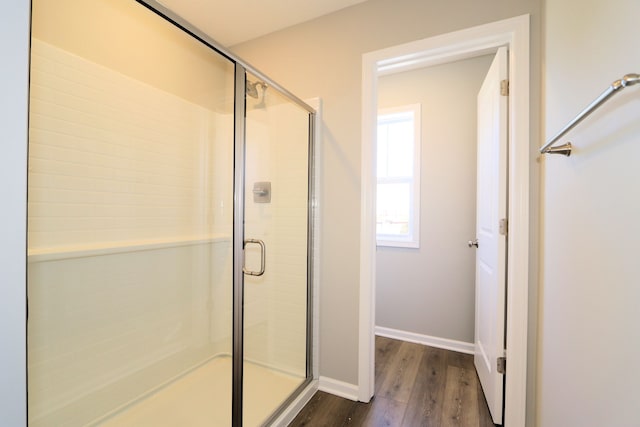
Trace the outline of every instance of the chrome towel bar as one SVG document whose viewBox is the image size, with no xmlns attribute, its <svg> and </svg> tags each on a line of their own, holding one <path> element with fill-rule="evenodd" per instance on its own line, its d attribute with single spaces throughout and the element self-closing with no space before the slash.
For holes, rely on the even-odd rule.
<svg viewBox="0 0 640 427">
<path fill-rule="evenodd" d="M 590 104 L 571 121 L 542 147 L 540 149 L 540 153 L 562 154 L 568 156 L 571 154 L 572 146 L 570 142 L 557 146 L 553 146 L 554 143 L 580 123 L 583 120 L 615 94 L 625 87 L 640 83 L 640 74 L 627 74 L 621 79 L 614 82 L 597 98 Z"/>
</svg>

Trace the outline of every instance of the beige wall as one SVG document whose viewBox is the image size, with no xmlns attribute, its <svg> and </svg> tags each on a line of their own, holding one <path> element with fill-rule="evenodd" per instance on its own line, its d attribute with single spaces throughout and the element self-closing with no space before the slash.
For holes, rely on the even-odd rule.
<svg viewBox="0 0 640 427">
<path fill-rule="evenodd" d="M 376 257 L 376 326 L 469 343 L 474 343 L 475 266 L 475 251 L 468 248 L 467 241 L 475 237 L 476 175 L 476 134 L 477 94 L 494 56 L 489 55 L 448 64 L 384 76 L 379 79 L 378 102 L 380 109 L 418 103 L 422 105 L 420 247 L 416 249 L 378 247 Z"/>
<path fill-rule="evenodd" d="M 546 427 L 580 426 L 591 427 L 610 425 L 629 426 L 638 424 L 640 338 L 640 269 L 637 240 L 640 235 L 640 199 L 638 195 L 640 147 L 640 92 L 636 86 L 623 91 L 590 117 L 562 141 L 572 141 L 576 148 L 570 158 L 546 156 L 544 160 L 543 198 L 542 261 L 539 336 L 540 343 L 538 408 L 540 412 L 538 425 Z M 585 0 L 546 1 L 544 110 L 545 134 L 551 136 L 601 93 L 611 82 L 627 73 L 640 72 L 637 37 L 640 3 L 635 0 Z"/>
<path fill-rule="evenodd" d="M 322 148 L 322 192 L 320 199 L 323 222 L 321 259 L 320 367 L 321 375 L 357 385 L 358 359 L 359 246 L 360 233 L 360 190 L 361 66 L 363 53 L 419 39 L 527 13 L 532 15 L 532 67 L 533 136 L 537 136 L 536 122 L 538 79 L 538 60 L 540 13 L 538 0 L 495 1 L 483 2 L 464 0 L 437 2 L 418 0 L 370 0 L 364 3 L 232 48 L 235 52 L 302 98 L 322 97 L 324 104 L 324 118 Z"/>
</svg>

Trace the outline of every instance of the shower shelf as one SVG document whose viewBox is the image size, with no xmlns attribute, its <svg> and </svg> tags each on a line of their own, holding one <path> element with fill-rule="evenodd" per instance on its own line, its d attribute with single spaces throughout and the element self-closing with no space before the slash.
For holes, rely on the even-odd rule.
<svg viewBox="0 0 640 427">
<path fill-rule="evenodd" d="M 110 242 L 102 244 L 89 244 L 73 246 L 56 247 L 28 250 L 28 263 L 90 257 L 115 254 L 156 250 L 161 249 L 200 245 L 205 244 L 215 244 L 230 243 L 232 239 L 231 235 L 219 234 L 214 234 L 206 236 L 199 236 L 180 238 Z"/>
</svg>

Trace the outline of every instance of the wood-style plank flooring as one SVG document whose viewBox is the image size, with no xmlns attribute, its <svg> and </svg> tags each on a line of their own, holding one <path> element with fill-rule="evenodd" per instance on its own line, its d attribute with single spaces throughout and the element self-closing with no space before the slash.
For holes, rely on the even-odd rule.
<svg viewBox="0 0 640 427">
<path fill-rule="evenodd" d="M 474 356 L 381 337 L 376 337 L 375 398 L 369 403 L 355 402 L 318 391 L 289 426 L 294 427 L 310 426 L 317 427 L 363 426 L 416 427 L 494 427 L 473 363 Z"/>
</svg>

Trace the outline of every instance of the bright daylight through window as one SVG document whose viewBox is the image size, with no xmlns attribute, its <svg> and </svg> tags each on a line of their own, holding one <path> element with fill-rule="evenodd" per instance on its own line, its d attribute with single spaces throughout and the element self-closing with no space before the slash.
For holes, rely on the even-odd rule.
<svg viewBox="0 0 640 427">
<path fill-rule="evenodd" d="M 390 109 L 379 110 L 377 124 L 377 208 L 376 223 L 377 245 L 385 246 L 419 248 L 420 164 L 420 105 L 416 104 Z"/>
</svg>

